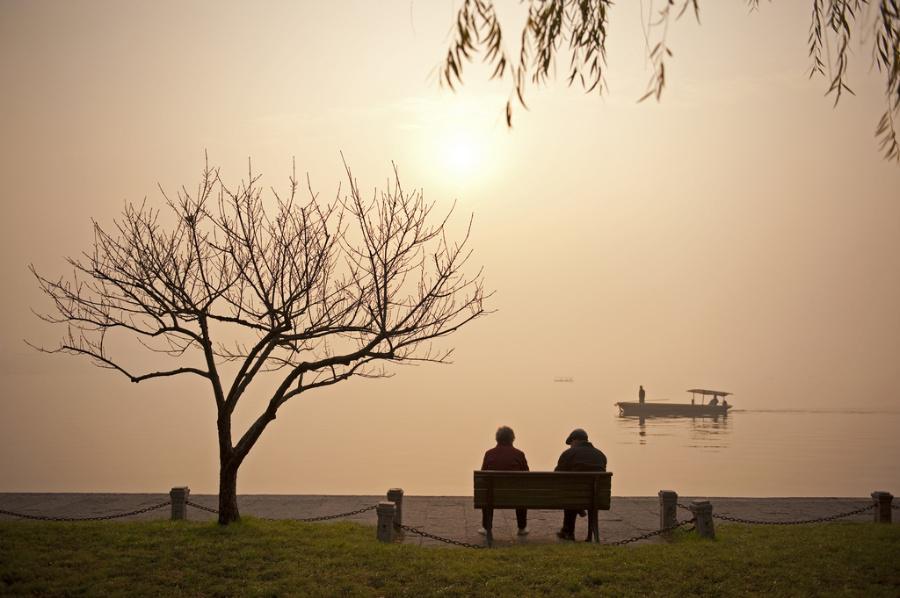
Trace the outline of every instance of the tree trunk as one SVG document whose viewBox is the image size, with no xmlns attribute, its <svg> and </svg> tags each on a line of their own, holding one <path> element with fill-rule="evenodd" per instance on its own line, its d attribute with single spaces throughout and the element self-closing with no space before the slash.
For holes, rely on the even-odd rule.
<svg viewBox="0 0 900 598">
<path fill-rule="evenodd" d="M 240 520 L 236 494 L 237 473 L 241 461 L 235 458 L 231 435 L 231 418 L 230 413 L 223 409 L 219 413 L 217 422 L 220 460 L 219 503 L 218 508 L 219 512 L 218 523 L 224 526 Z"/>
<path fill-rule="evenodd" d="M 223 462 L 220 468 L 219 501 L 218 511 L 219 509 L 218 523 L 222 525 L 226 525 L 230 523 L 239 521 L 240 517 L 238 508 L 236 495 L 237 467 Z"/>
<path fill-rule="evenodd" d="M 277 407 L 272 402 L 265 412 L 253 423 L 237 445 L 232 445 L 230 412 L 221 409 L 217 423 L 220 453 L 219 524 L 224 525 L 240 520 L 236 496 L 236 485 L 238 469 L 247 455 L 269 423 L 274 420 Z"/>
</svg>

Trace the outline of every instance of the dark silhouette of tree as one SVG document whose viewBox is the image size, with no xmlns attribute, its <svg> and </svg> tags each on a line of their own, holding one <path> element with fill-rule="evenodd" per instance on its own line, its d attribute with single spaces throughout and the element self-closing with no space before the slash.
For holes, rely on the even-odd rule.
<svg viewBox="0 0 900 598">
<path fill-rule="evenodd" d="M 518 57 L 508 54 L 504 44 L 505 34 L 495 11 L 494 0 L 463 0 L 456 17 L 451 44 L 440 68 L 440 81 L 451 88 L 462 83 L 464 64 L 483 53 L 483 60 L 493 66 L 492 79 L 512 78 L 513 92 L 506 104 L 506 122 L 511 127 L 514 100 L 524 107 L 528 80 L 535 85 L 546 84 L 554 69 L 556 56 L 568 53 L 567 84 L 571 86 L 577 83 L 587 92 L 603 93 L 609 13 L 613 0 L 519 0 L 528 7 L 527 20 L 520 34 Z M 836 106 L 844 92 L 853 93 L 847 83 L 849 47 L 856 28 L 862 29 L 863 40 L 871 45 L 874 65 L 884 77 L 886 108 L 877 125 L 875 135 L 886 159 L 900 162 L 900 147 L 897 130 L 900 119 L 900 0 L 811 0 L 811 21 L 808 40 L 810 65 L 809 77 L 821 76 L 829 80 L 826 95 L 832 95 Z M 700 0 L 661 0 L 655 10 L 651 1 L 644 27 L 647 50 L 653 69 L 646 91 L 639 101 L 651 98 L 660 99 L 666 83 L 666 60 L 674 55 L 667 42 L 667 33 L 673 17 L 677 19 L 690 9 L 700 22 Z M 759 0 L 744 0 L 751 9 L 759 9 Z"/>
<path fill-rule="evenodd" d="M 163 192 L 168 210 L 161 212 L 145 203 L 128 205 L 110 229 L 95 222 L 93 249 L 68 261 L 73 270 L 70 278 L 49 279 L 30 266 L 43 292 L 53 301 L 53 309 L 41 318 L 68 327 L 60 345 L 42 351 L 86 356 L 99 366 L 117 371 L 136 383 L 180 374 L 207 379 L 216 408 L 220 463 L 219 522 L 225 524 L 239 519 L 236 491 L 238 469 L 282 405 L 297 395 L 352 378 L 388 376 L 384 363 L 447 362 L 452 350 L 435 350 L 430 341 L 450 334 L 485 313 L 482 272 L 462 273 L 471 253 L 467 246 L 472 221 L 459 241 L 448 240 L 447 217 L 435 219 L 421 192 L 402 189 L 396 168 L 386 190 L 364 200 L 348 167 L 349 194 L 324 202 L 309 188 L 309 197 L 300 201 L 296 176 L 292 174 L 288 193 L 264 199 L 259 176 L 252 173 L 235 189 L 230 189 L 207 163 L 195 194 L 182 188 L 173 199 Z M 275 388 L 261 413 L 243 434 L 232 436 L 232 414 L 251 384 L 274 376 Z M 124 335 L 134 337 L 147 349 L 175 359 L 177 366 L 146 372 L 124 362 L 107 340 Z"/>
</svg>

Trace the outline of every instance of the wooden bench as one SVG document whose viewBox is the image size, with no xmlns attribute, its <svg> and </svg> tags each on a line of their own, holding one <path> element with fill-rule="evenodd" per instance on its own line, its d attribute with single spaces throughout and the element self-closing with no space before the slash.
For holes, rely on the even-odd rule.
<svg viewBox="0 0 900 598">
<path fill-rule="evenodd" d="M 511 509 L 519 508 L 536 509 L 557 509 L 586 510 L 588 514 L 588 541 L 599 542 L 598 510 L 610 510 L 612 472 L 530 472 L 508 471 L 474 471 L 474 508 Z M 492 541 L 492 530 L 486 530 L 489 546 Z"/>
</svg>

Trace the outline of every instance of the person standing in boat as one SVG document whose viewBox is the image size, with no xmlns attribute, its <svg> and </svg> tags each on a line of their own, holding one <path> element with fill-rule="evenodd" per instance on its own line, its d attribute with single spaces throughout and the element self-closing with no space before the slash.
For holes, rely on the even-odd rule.
<svg viewBox="0 0 900 598">
<path fill-rule="evenodd" d="M 640 385 L 639 390 L 639 402 L 642 406 L 643 405 L 645 401 L 645 391 L 642 385 Z"/>
<path fill-rule="evenodd" d="M 709 406 L 714 406 L 718 405 L 719 402 L 718 395 L 714 395 L 712 400 L 709 401 Z"/>
</svg>

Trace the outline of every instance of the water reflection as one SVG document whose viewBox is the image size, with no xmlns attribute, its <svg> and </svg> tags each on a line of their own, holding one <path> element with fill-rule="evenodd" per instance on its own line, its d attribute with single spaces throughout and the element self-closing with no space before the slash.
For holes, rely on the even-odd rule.
<svg viewBox="0 0 900 598">
<path fill-rule="evenodd" d="M 660 417 L 620 416 L 616 418 L 621 434 L 618 435 L 621 444 L 631 444 L 648 445 L 654 438 L 675 437 L 681 439 L 681 445 L 690 448 L 717 450 L 727 448 L 732 425 L 728 416 L 698 417 Z"/>
</svg>

